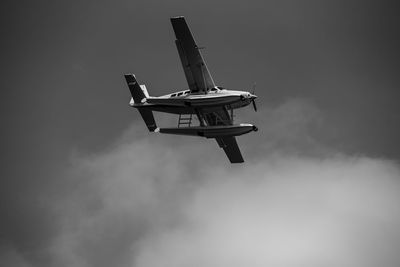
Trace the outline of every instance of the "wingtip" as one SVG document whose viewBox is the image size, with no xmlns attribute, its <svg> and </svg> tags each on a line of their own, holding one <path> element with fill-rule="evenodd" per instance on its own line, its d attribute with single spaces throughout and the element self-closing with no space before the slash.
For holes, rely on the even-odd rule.
<svg viewBox="0 0 400 267">
<path fill-rule="evenodd" d="M 244 163 L 244 160 L 242 159 L 238 160 L 233 160 L 235 161 L 230 160 L 230 163 L 233 164 L 237 164 Z"/>
<path fill-rule="evenodd" d="M 185 17 L 183 16 L 173 16 L 175 17 L 171 17 L 170 20 L 173 21 L 171 20 L 185 19 Z"/>
<path fill-rule="evenodd" d="M 130 74 L 124 74 L 125 79 L 128 84 L 129 85 L 135 83 L 136 83 L 136 78 L 134 74 L 128 73 Z"/>
<path fill-rule="evenodd" d="M 125 72 L 124 77 L 129 77 L 134 76 L 132 77 L 136 78 L 134 74 L 130 73 L 126 73 Z"/>
</svg>

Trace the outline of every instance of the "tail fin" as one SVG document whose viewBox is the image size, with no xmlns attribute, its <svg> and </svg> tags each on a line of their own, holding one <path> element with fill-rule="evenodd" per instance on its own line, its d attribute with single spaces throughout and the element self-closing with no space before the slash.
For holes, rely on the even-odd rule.
<svg viewBox="0 0 400 267">
<path fill-rule="evenodd" d="M 148 97 L 147 88 L 143 85 L 139 85 L 134 75 L 132 74 L 126 74 L 124 75 L 130 91 L 134 101 L 134 103 L 140 104 L 144 98 Z M 144 86 L 144 91 L 143 89 Z M 146 91 L 146 95 L 145 93 Z"/>
<path fill-rule="evenodd" d="M 146 85 L 139 85 L 134 75 L 132 74 L 124 74 L 125 78 L 132 96 L 134 103 L 138 103 L 139 104 L 148 97 L 149 97 L 149 95 L 145 86 Z M 138 109 L 141 115 L 149 130 L 149 131 L 154 132 L 157 128 L 157 126 L 154 118 L 153 113 L 151 110 L 144 107 L 136 106 Z"/>
</svg>

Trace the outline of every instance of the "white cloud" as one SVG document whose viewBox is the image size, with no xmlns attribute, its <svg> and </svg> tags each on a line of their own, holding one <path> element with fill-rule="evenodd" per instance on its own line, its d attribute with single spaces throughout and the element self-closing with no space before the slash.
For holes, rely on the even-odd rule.
<svg viewBox="0 0 400 267">
<path fill-rule="evenodd" d="M 399 266 L 400 258 L 396 250 L 400 245 L 400 170 L 397 163 L 387 160 L 348 156 L 338 153 L 327 153 L 322 157 L 306 156 L 296 153 L 280 153 L 278 148 L 264 150 L 263 157 L 241 165 L 229 165 L 221 153 L 210 153 L 211 149 L 220 149 L 212 142 L 179 142 L 177 138 L 156 135 L 131 141 L 129 136 L 135 136 L 132 127 L 116 145 L 103 154 L 75 156 L 70 178 L 76 183 L 76 191 L 67 198 L 63 209 L 58 212 L 64 226 L 54 240 L 50 250 L 58 266 L 133 266 L 137 267 L 176 266 L 314 266 L 352 266 Z M 279 112 L 280 106 L 275 113 L 283 120 L 294 112 Z M 307 127 L 298 126 L 296 131 L 302 136 L 306 135 Z M 288 118 L 282 131 L 286 131 L 296 120 L 292 124 Z M 297 114 L 309 109 L 298 108 L 299 102 L 295 102 Z M 311 117 L 306 114 L 297 115 L 304 118 Z M 271 119 L 269 125 L 275 125 Z"/>
<path fill-rule="evenodd" d="M 400 246 L 400 210 L 398 206 L 400 195 L 399 171 L 396 166 L 384 161 L 367 159 L 333 158 L 322 161 L 314 159 L 284 158 L 275 158 L 253 166 L 253 176 L 246 177 L 241 173 L 227 172 L 223 175 L 208 180 L 183 207 L 185 211 L 180 224 L 175 228 L 149 234 L 140 248 L 140 253 L 136 260 L 137 266 L 291 266 L 375 266 L 379 263 L 383 266 L 392 266 L 388 263 L 400 263 L 400 259 L 394 248 Z"/>
</svg>

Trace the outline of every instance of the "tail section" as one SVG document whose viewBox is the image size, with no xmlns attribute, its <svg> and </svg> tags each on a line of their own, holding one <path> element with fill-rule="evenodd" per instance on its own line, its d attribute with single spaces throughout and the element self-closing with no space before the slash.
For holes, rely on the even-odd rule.
<svg viewBox="0 0 400 267">
<path fill-rule="evenodd" d="M 153 112 L 149 109 L 140 108 L 138 109 L 141 115 L 149 130 L 149 131 L 154 132 L 157 128 L 157 127 L 156 123 L 154 119 Z"/>
<path fill-rule="evenodd" d="M 140 104 L 144 103 L 146 99 L 149 95 L 147 89 L 145 85 L 139 85 L 134 75 L 132 74 L 125 74 L 125 78 L 132 96 L 133 104 Z M 154 132 L 157 128 L 157 127 L 153 114 L 153 112 L 145 107 L 135 106 L 139 111 L 141 115 L 149 130 L 149 131 Z"/>
<path fill-rule="evenodd" d="M 149 96 L 146 88 L 145 85 L 139 85 L 134 75 L 132 74 L 124 74 L 125 78 L 132 96 L 134 103 L 138 104 L 142 103 L 142 102 L 145 98 Z M 144 91 L 143 89 L 144 87 Z"/>
</svg>

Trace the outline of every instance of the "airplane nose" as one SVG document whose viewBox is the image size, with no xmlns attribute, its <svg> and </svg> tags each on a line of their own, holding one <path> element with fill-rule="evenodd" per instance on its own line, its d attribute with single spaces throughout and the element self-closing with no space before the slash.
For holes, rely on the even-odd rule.
<svg viewBox="0 0 400 267">
<path fill-rule="evenodd" d="M 249 93 L 248 94 L 244 94 L 240 95 L 241 100 L 245 100 L 248 99 L 252 100 L 256 98 L 257 98 L 257 96 Z"/>
</svg>

